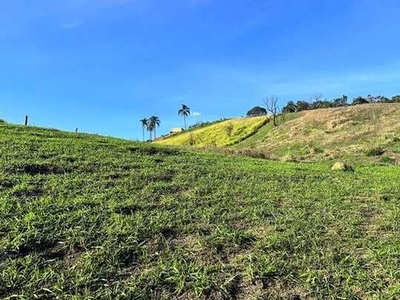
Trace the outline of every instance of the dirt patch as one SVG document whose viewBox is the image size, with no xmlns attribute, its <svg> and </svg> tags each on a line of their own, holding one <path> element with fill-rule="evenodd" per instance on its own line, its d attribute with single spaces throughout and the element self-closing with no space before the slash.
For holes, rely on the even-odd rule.
<svg viewBox="0 0 400 300">
<path fill-rule="evenodd" d="M 175 171 L 177 170 L 169 169 L 168 170 L 164 170 L 158 173 L 153 176 L 152 180 L 157 181 L 167 182 L 171 182 L 175 176 L 177 172 Z"/>
<path fill-rule="evenodd" d="M 84 253 L 84 251 L 83 250 L 80 250 L 70 253 L 69 254 L 64 256 L 64 262 L 67 267 L 71 267 L 75 265 L 79 259 Z"/>
<path fill-rule="evenodd" d="M 130 146 L 132 147 L 128 147 L 128 149 L 131 153 L 135 153 L 149 155 L 155 155 L 157 154 L 166 156 L 179 155 L 180 152 L 178 150 L 165 148 L 149 147 L 138 147 Z"/>
<path fill-rule="evenodd" d="M 43 164 L 38 164 L 32 163 L 34 164 L 27 164 L 6 166 L 4 170 L 8 173 L 15 174 L 15 173 L 19 174 L 23 173 L 24 174 L 28 174 L 33 176 L 36 175 L 43 175 L 60 174 L 64 174 L 68 172 L 69 171 L 62 167 L 57 165 Z"/>
<path fill-rule="evenodd" d="M 16 183 L 10 180 L 4 179 L 5 180 L 0 180 L 0 191 L 4 190 L 11 189 L 16 185 Z"/>
<path fill-rule="evenodd" d="M 116 207 L 114 210 L 115 213 L 120 214 L 126 216 L 132 215 L 133 214 L 137 211 L 141 209 L 140 206 L 136 205 L 127 205 L 129 206 L 124 206 Z"/>
<path fill-rule="evenodd" d="M 32 241 L 20 247 L 19 251 L 8 252 L 4 252 L 0 254 L 0 261 L 6 259 L 10 259 L 8 258 L 14 259 L 24 257 L 30 255 L 34 253 L 49 260 L 52 259 L 60 259 L 64 257 L 66 253 L 62 248 L 62 244 L 58 241 L 48 241 L 36 242 Z"/>
<path fill-rule="evenodd" d="M 31 186 L 21 189 L 15 189 L 12 193 L 13 196 L 20 198 L 27 197 L 25 198 L 34 197 L 39 197 L 43 195 L 44 193 L 44 192 L 41 186 Z"/>
</svg>

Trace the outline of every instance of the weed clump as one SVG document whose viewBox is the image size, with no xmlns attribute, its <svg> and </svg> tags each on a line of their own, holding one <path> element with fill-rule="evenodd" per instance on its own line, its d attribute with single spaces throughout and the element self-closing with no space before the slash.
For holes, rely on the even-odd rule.
<svg viewBox="0 0 400 300">
<path fill-rule="evenodd" d="M 366 156 L 370 157 L 379 156 L 380 156 L 385 153 L 385 150 L 380 146 L 374 146 L 376 147 L 371 147 L 365 151 Z"/>
</svg>

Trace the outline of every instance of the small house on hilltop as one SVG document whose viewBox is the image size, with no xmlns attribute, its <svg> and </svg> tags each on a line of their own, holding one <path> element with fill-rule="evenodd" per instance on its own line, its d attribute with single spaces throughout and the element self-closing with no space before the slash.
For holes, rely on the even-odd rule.
<svg viewBox="0 0 400 300">
<path fill-rule="evenodd" d="M 170 134 L 171 134 L 180 133 L 178 132 L 183 132 L 184 130 L 183 128 L 179 127 L 173 127 L 172 129 L 171 127 Z"/>
</svg>

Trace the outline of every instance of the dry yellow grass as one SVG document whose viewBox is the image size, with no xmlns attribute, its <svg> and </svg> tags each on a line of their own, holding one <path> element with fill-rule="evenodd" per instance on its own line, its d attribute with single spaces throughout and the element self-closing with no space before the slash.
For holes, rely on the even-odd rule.
<svg viewBox="0 0 400 300">
<path fill-rule="evenodd" d="M 243 143 L 238 144 L 236 148 L 249 148 L 262 151 L 272 158 L 281 158 L 287 155 L 294 155 L 305 159 L 318 158 L 332 159 L 338 157 L 363 153 L 368 147 L 381 146 L 386 148 L 388 154 L 394 157 L 398 157 L 397 148 L 400 152 L 400 146 L 396 143 L 400 138 L 400 104 L 367 104 L 347 107 L 306 111 L 298 113 L 297 117 L 275 128 L 264 128 Z"/>
</svg>

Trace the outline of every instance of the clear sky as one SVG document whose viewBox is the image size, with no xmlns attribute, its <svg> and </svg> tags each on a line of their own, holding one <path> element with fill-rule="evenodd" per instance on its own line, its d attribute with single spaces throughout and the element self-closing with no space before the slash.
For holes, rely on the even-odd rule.
<svg viewBox="0 0 400 300">
<path fill-rule="evenodd" d="M 262 98 L 277 94 L 282 104 L 290 100 L 309 99 L 312 95 L 321 93 L 328 99 L 346 94 L 351 98 L 358 95 L 377 94 L 392 96 L 400 93 L 400 0 L 394 0 L 123 0 L 0 0 L 0 117 L 10 122 L 21 123 L 27 113 L 34 125 L 57 128 L 73 131 L 77 126 L 81 131 L 134 139 L 141 139 L 140 118 L 156 115 L 161 119 L 160 133 L 165 133 L 172 127 L 184 123 L 176 113 L 182 103 L 187 104 L 196 115 L 189 118 L 189 123 L 243 115 L 253 106 L 262 104 Z"/>
</svg>

